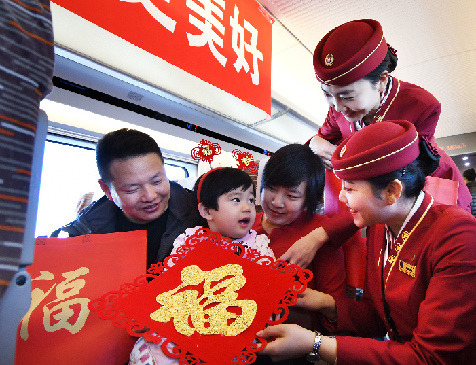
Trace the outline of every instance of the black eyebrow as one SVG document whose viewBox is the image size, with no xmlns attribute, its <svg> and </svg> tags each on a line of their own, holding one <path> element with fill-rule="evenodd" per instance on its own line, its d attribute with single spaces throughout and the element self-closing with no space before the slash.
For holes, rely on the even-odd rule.
<svg viewBox="0 0 476 365">
<path fill-rule="evenodd" d="M 338 95 L 346 95 L 350 94 L 354 92 L 354 90 L 344 90 L 346 91 L 339 92 Z"/>
<path fill-rule="evenodd" d="M 301 191 L 297 188 L 295 187 L 293 188 L 288 188 L 289 191 L 295 193 L 301 193 L 299 194 L 305 193 Z"/>
<path fill-rule="evenodd" d="M 345 90 L 341 92 L 336 93 L 339 95 L 347 95 L 352 93 L 356 91 L 352 89 L 349 90 Z M 330 96 L 330 93 L 322 88 L 322 84 L 321 86 L 321 90 L 326 94 L 329 94 Z"/>
</svg>

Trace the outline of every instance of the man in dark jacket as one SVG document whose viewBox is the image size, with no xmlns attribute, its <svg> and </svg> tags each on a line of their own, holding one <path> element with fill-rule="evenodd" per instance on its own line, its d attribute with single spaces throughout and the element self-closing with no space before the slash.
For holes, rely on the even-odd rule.
<svg viewBox="0 0 476 365">
<path fill-rule="evenodd" d="M 471 206 L 471 211 L 472 215 L 476 217 L 476 182 L 475 180 L 476 176 L 476 172 L 474 168 L 471 168 L 464 171 L 463 176 L 466 184 L 470 192 L 472 197 Z"/>
<path fill-rule="evenodd" d="M 122 129 L 106 134 L 98 143 L 96 149 L 96 159 L 100 177 L 99 184 L 106 195 L 83 210 L 75 220 L 54 232 L 51 236 L 57 236 L 60 231 L 66 231 L 70 237 L 87 234 L 98 234 L 139 230 L 147 230 L 147 267 L 162 260 L 170 254 L 175 238 L 186 229 L 202 223 L 193 194 L 176 183 L 169 181 L 166 176 L 163 158 L 159 147 L 153 138 L 146 134 L 133 129 Z"/>
</svg>

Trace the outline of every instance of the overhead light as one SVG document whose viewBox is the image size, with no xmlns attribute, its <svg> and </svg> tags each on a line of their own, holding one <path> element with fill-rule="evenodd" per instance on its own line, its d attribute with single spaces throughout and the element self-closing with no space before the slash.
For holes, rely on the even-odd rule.
<svg viewBox="0 0 476 365">
<path fill-rule="evenodd" d="M 471 165 L 470 162 L 467 162 L 466 161 L 465 166 L 470 166 Z"/>
<path fill-rule="evenodd" d="M 465 156 L 461 159 L 465 160 L 468 160 L 468 156 Z"/>
</svg>

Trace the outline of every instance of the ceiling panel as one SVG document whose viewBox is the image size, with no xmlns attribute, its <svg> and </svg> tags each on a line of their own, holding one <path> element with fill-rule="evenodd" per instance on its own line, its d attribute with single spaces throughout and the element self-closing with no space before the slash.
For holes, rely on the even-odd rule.
<svg viewBox="0 0 476 365">
<path fill-rule="evenodd" d="M 399 62 L 394 75 L 400 79 L 420 85 L 435 95 L 442 104 L 442 114 L 435 134 L 437 138 L 476 132 L 476 94 L 472 91 L 476 82 L 476 13 L 473 0 L 460 0 L 456 2 L 437 0 L 261 0 L 260 2 L 276 20 L 273 26 L 272 97 L 277 106 L 273 108 L 271 121 L 264 113 L 218 89 L 201 83 L 166 64 L 157 65 L 154 73 L 144 73 L 139 82 L 157 87 L 152 93 L 163 91 L 166 95 L 158 95 L 191 110 L 181 119 L 194 120 L 194 124 L 211 126 L 211 129 L 236 135 L 236 130 L 243 131 L 247 142 L 260 144 L 254 140 L 269 136 L 272 141 L 268 149 L 272 151 L 283 143 L 306 141 L 324 121 L 328 107 L 314 73 L 312 62 L 312 53 L 318 41 L 331 29 L 347 21 L 363 18 L 374 18 L 382 23 L 387 41 L 398 50 Z M 62 29 L 62 33 L 54 33 L 58 44 L 68 43 L 72 38 L 88 39 L 84 32 L 73 32 L 72 27 L 84 27 L 71 21 L 65 12 L 53 7 L 54 25 Z M 114 59 L 114 40 L 103 35 L 93 44 L 84 44 L 99 54 L 106 53 Z M 130 48 L 131 57 L 123 61 L 136 68 L 140 65 L 144 71 L 152 61 L 147 54 Z M 154 103 L 157 98 L 153 95 L 145 94 L 142 104 Z M 208 116 L 216 118 L 216 125 L 210 122 Z M 276 119 L 284 110 L 289 111 Z"/>
<path fill-rule="evenodd" d="M 298 117 L 288 113 L 287 113 L 259 125 L 256 129 L 288 143 L 305 143 L 311 137 L 317 133 L 317 127 L 312 127 L 301 121 Z"/>
<path fill-rule="evenodd" d="M 381 22 L 387 42 L 397 49 L 399 60 L 394 76 L 423 87 L 433 93 L 442 102 L 442 112 L 435 136 L 438 138 L 476 131 L 476 96 L 472 91 L 476 80 L 476 13 L 473 0 L 450 1 L 438 0 L 369 0 L 363 1 L 331 0 L 262 0 L 261 3 L 277 18 L 277 22 L 286 29 L 299 41 L 296 47 L 301 47 L 311 53 L 320 39 L 330 30 L 347 21 L 364 18 L 374 18 Z M 301 75 L 305 69 L 312 67 L 312 62 L 293 49 L 291 53 L 273 53 L 273 63 L 287 70 L 287 78 L 291 79 L 296 75 Z M 318 94 L 312 102 L 304 98 L 295 109 L 310 110 L 316 115 L 304 115 L 319 124 L 325 116 L 326 105 L 324 99 Z M 280 85 L 274 78 L 279 76 L 273 73 L 273 85 Z M 315 94 L 315 88 L 310 88 L 306 91 L 310 94 Z M 291 98 L 287 93 L 280 96 Z"/>
</svg>

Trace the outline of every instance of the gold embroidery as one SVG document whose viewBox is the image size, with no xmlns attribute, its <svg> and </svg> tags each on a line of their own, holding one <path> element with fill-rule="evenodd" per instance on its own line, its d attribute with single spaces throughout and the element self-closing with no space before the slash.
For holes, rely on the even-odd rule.
<svg viewBox="0 0 476 365">
<path fill-rule="evenodd" d="M 408 234 L 406 231 L 403 233 L 407 233 L 404 238 L 403 235 L 402 233 L 403 242 L 402 243 L 399 252 L 398 250 L 395 259 L 396 260 L 392 262 L 386 278 L 385 281 L 385 288 L 389 277 L 393 269 L 394 265 L 397 260 L 401 250 L 411 235 L 419 225 L 425 217 L 427 213 L 433 204 L 434 200 L 431 196 L 431 200 L 428 206 L 418 221 L 410 232 Z"/>
<path fill-rule="evenodd" d="M 340 153 L 340 157 L 344 157 L 343 156 L 346 151 L 346 145 L 344 145 L 341 150 Z"/>
<path fill-rule="evenodd" d="M 246 330 L 252 323 L 257 312 L 257 303 L 253 300 L 237 300 L 238 295 L 236 291 L 242 288 L 246 282 L 242 267 L 237 264 L 230 264 L 208 271 L 202 271 L 196 264 L 184 268 L 181 273 L 182 283 L 176 288 L 158 295 L 155 300 L 162 306 L 150 315 L 153 320 L 164 323 L 169 322 L 173 317 L 173 323 L 176 330 L 183 335 L 190 336 L 196 332 L 203 335 L 221 334 L 227 336 L 235 336 Z M 190 289 L 190 285 L 196 288 Z"/>
<path fill-rule="evenodd" d="M 409 237 L 410 235 L 411 234 L 407 231 L 403 231 L 405 232 L 402 232 L 402 237 L 403 243 L 405 243 Z"/>
<path fill-rule="evenodd" d="M 334 56 L 332 54 L 328 54 L 325 59 L 325 62 L 324 62 L 327 67 L 328 65 L 328 67 L 333 65 L 334 60 Z"/>
<path fill-rule="evenodd" d="M 376 123 L 382 122 L 385 117 L 385 116 L 396 98 L 399 92 L 400 87 L 400 83 L 397 79 L 393 78 L 394 81 L 395 79 L 398 83 L 396 92 L 394 96 L 387 107 L 382 115 L 376 118 Z"/>
<path fill-rule="evenodd" d="M 390 108 L 392 104 L 396 98 L 399 92 L 400 86 L 400 82 L 398 82 L 397 90 L 395 94 L 385 111 L 380 118 L 381 118 L 380 122 L 381 121 L 383 120 L 386 114 Z"/>
</svg>

